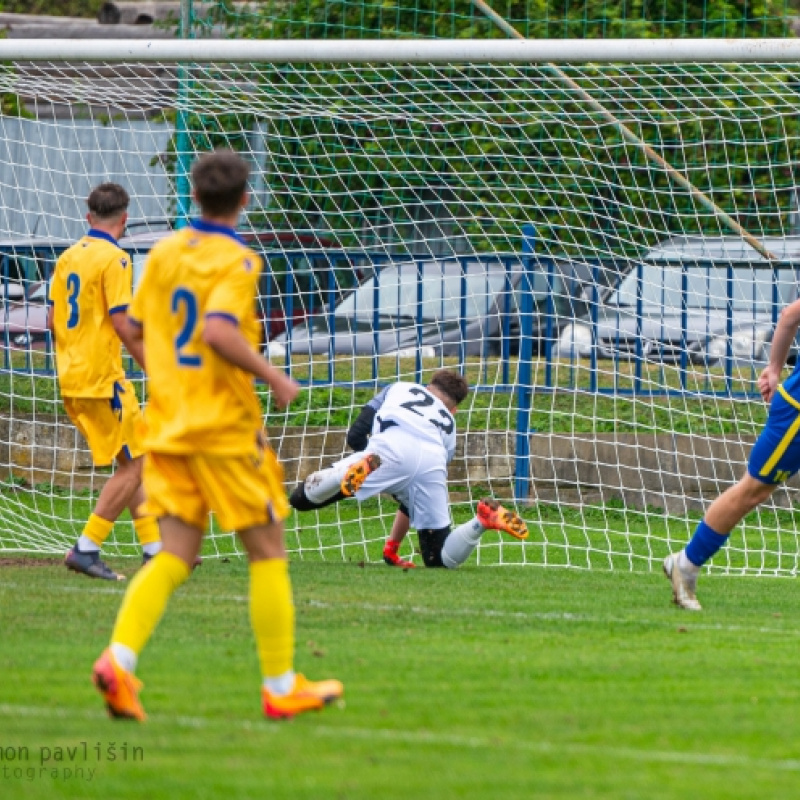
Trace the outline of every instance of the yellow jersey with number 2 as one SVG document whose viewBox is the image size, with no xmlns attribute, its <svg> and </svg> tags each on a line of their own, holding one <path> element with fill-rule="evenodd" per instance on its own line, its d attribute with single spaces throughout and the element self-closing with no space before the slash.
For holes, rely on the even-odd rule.
<svg viewBox="0 0 800 800">
<path fill-rule="evenodd" d="M 145 448 L 156 452 L 176 454 L 206 453 L 220 455 L 242 455 L 254 453 L 255 437 L 262 427 L 261 406 L 255 393 L 253 376 L 218 356 L 201 338 L 206 319 L 219 315 L 236 324 L 255 351 L 260 343 L 260 331 L 255 314 L 255 299 L 262 261 L 241 241 L 233 229 L 199 220 L 159 242 L 150 253 L 128 315 L 133 323 L 143 327 L 148 390 Z"/>
<path fill-rule="evenodd" d="M 47 300 L 53 307 L 56 366 L 62 395 L 66 397 L 95 398 L 111 398 L 114 394 L 114 384 L 124 379 L 121 342 L 113 328 L 110 315 L 126 311 L 131 300 L 132 274 L 129 257 L 109 234 L 94 229 L 64 252 L 57 261 Z"/>
</svg>

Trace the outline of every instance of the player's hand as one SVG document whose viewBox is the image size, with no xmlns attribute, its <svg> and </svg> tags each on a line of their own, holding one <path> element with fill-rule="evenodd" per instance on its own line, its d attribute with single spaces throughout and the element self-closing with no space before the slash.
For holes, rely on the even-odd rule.
<svg viewBox="0 0 800 800">
<path fill-rule="evenodd" d="M 765 403 L 770 403 L 776 391 L 779 381 L 780 374 L 774 370 L 767 366 L 762 372 L 758 379 L 758 385 L 762 398 Z"/>
<path fill-rule="evenodd" d="M 299 392 L 300 388 L 298 383 L 281 371 L 276 370 L 276 373 L 269 382 L 272 390 L 272 399 L 279 408 L 286 408 L 295 398 Z"/>
</svg>

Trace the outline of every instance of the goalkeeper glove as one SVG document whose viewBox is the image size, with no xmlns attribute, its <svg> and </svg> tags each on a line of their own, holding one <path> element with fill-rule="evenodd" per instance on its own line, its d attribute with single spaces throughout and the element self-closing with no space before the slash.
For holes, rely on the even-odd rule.
<svg viewBox="0 0 800 800">
<path fill-rule="evenodd" d="M 410 561 L 404 560 L 398 553 L 400 543 L 390 539 L 386 541 L 383 551 L 383 557 L 386 564 L 390 566 L 395 566 L 403 568 L 413 568 L 416 566 Z"/>
</svg>

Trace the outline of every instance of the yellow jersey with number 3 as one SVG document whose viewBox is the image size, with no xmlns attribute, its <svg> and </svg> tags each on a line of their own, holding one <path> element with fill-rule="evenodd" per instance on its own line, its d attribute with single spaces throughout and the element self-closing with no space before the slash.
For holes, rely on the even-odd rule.
<svg viewBox="0 0 800 800">
<path fill-rule="evenodd" d="M 112 325 L 111 314 L 126 311 L 131 300 L 132 288 L 132 270 L 129 257 L 109 234 L 94 229 L 61 255 L 57 262 L 49 291 L 48 302 L 52 305 L 56 364 L 61 392 L 64 397 L 111 398 L 114 393 L 114 383 L 124 379 L 121 342 Z"/>
<path fill-rule="evenodd" d="M 145 447 L 151 451 L 176 454 L 207 453 L 222 455 L 252 454 L 257 433 L 262 428 L 261 407 L 256 395 L 252 376 L 219 356 L 201 339 L 206 319 L 219 315 L 236 324 L 255 351 L 260 343 L 260 330 L 255 313 L 255 300 L 262 260 L 241 241 L 233 229 L 199 220 L 155 245 L 151 252 L 128 314 L 133 323 L 142 326 L 148 383 Z"/>
</svg>

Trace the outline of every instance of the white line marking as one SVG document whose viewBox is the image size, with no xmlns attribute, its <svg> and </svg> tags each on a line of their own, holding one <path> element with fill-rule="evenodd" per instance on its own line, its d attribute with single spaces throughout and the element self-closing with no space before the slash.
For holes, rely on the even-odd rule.
<svg viewBox="0 0 800 800">
<path fill-rule="evenodd" d="M 370 741 L 379 740 L 390 742 L 402 741 L 409 744 L 425 744 L 483 751 L 498 750 L 557 756 L 564 754 L 641 762 L 666 763 L 727 768 L 758 769 L 767 771 L 800 772 L 800 760 L 757 758 L 735 753 L 711 753 L 612 747 L 574 742 L 562 742 L 509 738 L 452 735 L 423 729 L 409 730 L 323 725 L 312 724 L 313 728 L 303 730 L 321 737 Z M 283 725 L 265 720 L 256 720 L 184 716 L 150 715 L 150 722 L 154 724 L 171 724 L 186 728 L 199 729 L 209 728 L 223 730 L 228 727 L 274 735 L 286 729 Z M 0 716 L 9 717 L 80 719 L 104 720 L 102 711 L 0 704 Z"/>
</svg>

